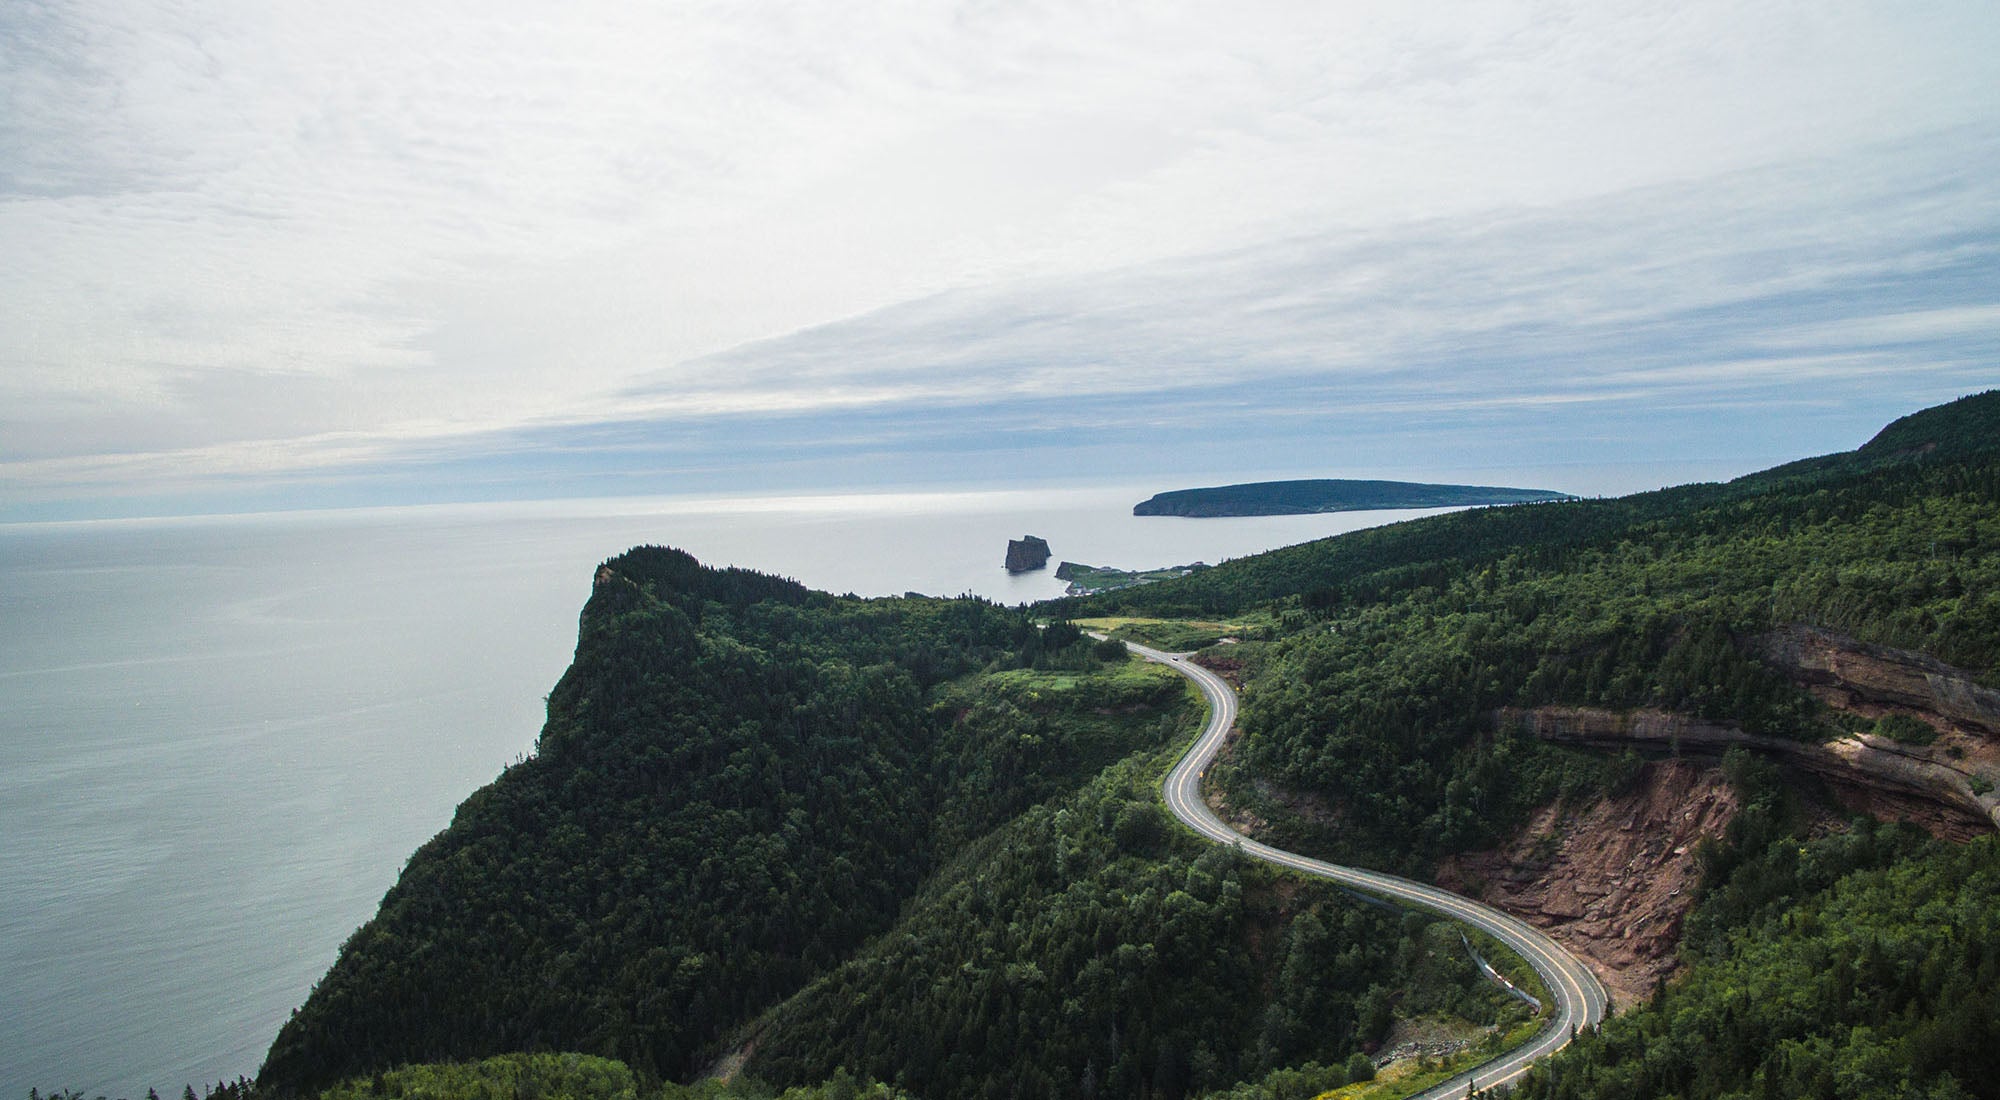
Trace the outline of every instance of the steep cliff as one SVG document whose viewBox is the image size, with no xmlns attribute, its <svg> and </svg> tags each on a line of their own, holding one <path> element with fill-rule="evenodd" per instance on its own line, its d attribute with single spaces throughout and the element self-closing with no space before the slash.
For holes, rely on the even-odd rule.
<svg viewBox="0 0 2000 1100">
<path fill-rule="evenodd" d="M 1749 640 L 1747 648 L 1809 690 L 1855 730 L 1818 744 L 1749 734 L 1737 726 L 1657 709 L 1621 711 L 1573 706 L 1502 710 L 1496 720 L 1526 728 L 1542 740 L 1677 754 L 1645 765 L 1626 790 L 1579 808 L 1547 805 L 1500 847 L 1448 858 L 1440 867 L 1438 881 L 1521 915 L 1587 959 L 1622 1005 L 1638 1003 L 1675 970 L 1681 923 L 1692 903 L 1700 871 L 1694 854 L 1702 838 L 1719 839 L 1738 808 L 1735 796 L 1709 759 L 1732 744 L 1754 749 L 1819 778 L 1847 809 L 1918 824 L 1941 837 L 1962 841 L 1990 832 L 2000 821 L 1990 783 L 2000 775 L 2000 695 L 1967 672 L 1923 654 L 1863 642 L 1796 623 Z M 1905 729 L 1902 739 L 1876 732 L 1880 728 Z"/>
<path fill-rule="evenodd" d="M 1761 655 L 1834 708 L 1878 718 L 1897 711 L 1908 712 L 1942 729 L 1958 728 L 1980 738 L 2000 734 L 2000 691 L 1981 685 L 1971 672 L 1953 667 L 1924 654 L 1865 643 L 1810 626 L 1794 624 L 1757 639 L 1754 647 Z"/>
<path fill-rule="evenodd" d="M 1552 706 L 1527 709 L 1506 708 L 1496 714 L 1499 722 L 1523 727 L 1541 740 L 1614 749 L 1630 746 L 1645 750 L 1715 756 L 1734 744 L 1756 750 L 1826 781 L 1832 793 L 1851 809 L 1917 824 L 1937 835 L 1963 840 L 1991 831 L 2000 821 L 2000 799 L 1993 798 L 1991 776 L 2000 774 L 2000 754 L 1989 741 L 1948 735 L 1929 746 L 1908 745 L 1871 733 L 1855 733 L 1817 744 L 1751 734 L 1735 726 L 1653 709 L 1621 711 L 1584 707 Z"/>
<path fill-rule="evenodd" d="M 1009 541 L 1004 565 L 1010 573 L 1019 573 L 1041 569 L 1045 567 L 1051 555 L 1049 544 L 1043 538 L 1025 534 L 1022 539 Z"/>
</svg>

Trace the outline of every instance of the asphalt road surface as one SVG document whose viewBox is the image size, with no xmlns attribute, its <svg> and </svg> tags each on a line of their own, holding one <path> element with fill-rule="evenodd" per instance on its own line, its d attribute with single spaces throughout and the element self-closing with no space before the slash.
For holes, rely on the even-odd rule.
<svg viewBox="0 0 2000 1100">
<path fill-rule="evenodd" d="M 1172 654 L 1127 642 L 1129 650 L 1187 676 L 1200 688 L 1212 708 L 1208 725 L 1164 781 L 1163 794 L 1168 807 L 1182 822 L 1216 843 L 1233 845 L 1249 856 L 1432 911 L 1479 928 L 1508 945 L 1538 972 L 1556 1000 L 1550 1023 L 1530 1042 L 1420 1094 L 1418 1100 L 1466 1096 L 1469 1084 L 1480 1091 L 1510 1086 L 1537 1060 L 1567 1045 L 1575 1033 L 1598 1022 L 1606 1015 L 1607 997 L 1600 983 L 1582 963 L 1543 933 L 1504 913 L 1436 887 L 1385 874 L 1322 862 L 1264 845 L 1237 832 L 1218 819 L 1200 795 L 1203 776 L 1236 722 L 1237 702 L 1233 689 L 1220 677 L 1180 654 Z"/>
</svg>

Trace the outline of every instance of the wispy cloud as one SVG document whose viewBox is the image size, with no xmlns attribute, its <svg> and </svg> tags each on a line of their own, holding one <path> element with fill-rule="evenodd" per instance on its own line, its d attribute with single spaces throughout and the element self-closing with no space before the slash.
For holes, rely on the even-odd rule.
<svg viewBox="0 0 2000 1100">
<path fill-rule="evenodd" d="M 1080 277 L 948 294 L 695 361 L 622 396 L 638 402 L 691 393 L 716 384 L 759 391 L 797 381 L 886 401 L 935 399 L 950 379 L 965 379 L 995 398 L 1127 392 L 1296 378 L 1344 383 L 1353 410 L 1376 392 L 1393 400 L 1472 391 L 1500 403 L 1618 391 L 1641 381 L 1662 389 L 1723 383 L 1758 388 L 1852 374 L 1862 361 L 1921 380 L 1945 363 L 1988 355 L 2000 337 L 2000 184 L 2000 133 L 1958 131 L 1926 146 L 1895 146 L 1573 204 L 1310 237 Z M 1830 173 L 1849 177 L 1846 189 L 1816 188 Z"/>
</svg>

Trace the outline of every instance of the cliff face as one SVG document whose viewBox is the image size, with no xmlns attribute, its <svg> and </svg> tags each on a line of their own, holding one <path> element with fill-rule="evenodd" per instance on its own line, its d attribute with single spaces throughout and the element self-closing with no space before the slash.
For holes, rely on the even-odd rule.
<svg viewBox="0 0 2000 1100">
<path fill-rule="evenodd" d="M 1873 721 L 1896 715 L 1919 722 L 1935 739 L 1919 745 L 1864 730 L 1818 744 L 1754 735 L 1738 727 L 1657 709 L 1623 711 L 1563 706 L 1500 710 L 1495 721 L 1524 728 L 1541 739 L 1611 749 L 1634 747 L 1675 756 L 1649 763 L 1629 790 L 1572 813 L 1547 806 L 1501 848 L 1452 857 L 1439 869 L 1439 884 L 1477 896 L 1542 928 L 1588 961 L 1621 1006 L 1637 1003 L 1678 966 L 1675 953 L 1700 871 L 1694 853 L 1702 837 L 1719 837 L 1739 806 L 1712 759 L 1733 744 L 1751 748 L 1819 777 L 1842 805 L 1874 816 L 1913 822 L 1942 837 L 1966 841 L 2000 826 L 2000 803 L 1991 784 L 2000 779 L 2000 693 L 1977 683 L 1970 674 L 1918 653 L 1865 644 L 1813 628 L 1795 625 L 1753 640 L 1750 648 L 1838 712 Z"/>
<path fill-rule="evenodd" d="M 1007 550 L 1005 565 L 1009 573 L 1018 573 L 1040 569 L 1045 567 L 1051 555 L 1049 544 L 1042 538 L 1030 534 L 1018 540 L 1010 540 Z"/>
<path fill-rule="evenodd" d="M 1839 799 L 1851 809 L 1918 824 L 1937 835 L 1967 840 L 2000 824 L 2000 692 L 1979 684 L 1973 675 L 1923 654 L 1864 643 L 1809 626 L 1793 625 L 1751 640 L 1749 648 L 1837 712 L 1872 722 L 1893 717 L 1924 734 L 1930 743 L 1917 744 L 1865 730 L 1816 744 L 1754 735 L 1732 725 L 1707 722 L 1681 714 L 1649 709 L 1620 712 L 1584 707 L 1546 707 L 1498 712 L 1497 721 L 1519 724 L 1542 739 L 1615 748 L 1630 745 L 1714 753 L 1739 744 L 1779 758 L 1826 781 Z"/>
<path fill-rule="evenodd" d="M 1833 707 L 1874 717 L 1897 710 L 1913 711 L 1937 726 L 1957 726 L 1982 735 L 2000 735 L 2000 692 L 1979 684 L 1970 674 L 1919 653 L 1868 644 L 1808 626 L 1793 625 L 1757 639 L 1755 647 L 1761 656 L 1787 673 Z"/>
<path fill-rule="evenodd" d="M 1681 924 L 1694 900 L 1700 872 L 1695 851 L 1701 838 L 1719 838 L 1740 806 L 1717 766 L 1676 759 L 1648 763 L 1622 793 L 1606 796 L 1583 808 L 1545 807 L 1501 847 L 1449 858 L 1436 876 L 1440 885 L 1474 896 L 1527 920 L 1585 959 L 1621 1008 L 1647 999 L 1657 980 L 1675 971 Z"/>
<path fill-rule="evenodd" d="M 1716 756 L 1731 745 L 1741 745 L 1775 757 L 1823 779 L 1845 806 L 1878 816 L 1913 822 L 1937 835 L 1962 840 L 1989 832 L 2000 823 L 2000 800 L 1994 797 L 1989 776 L 2000 774 L 2000 746 L 1953 730 L 1927 746 L 1906 745 L 1875 734 L 1858 733 L 1817 744 L 1753 735 L 1735 727 L 1656 710 L 1622 712 L 1580 707 L 1543 707 L 1530 710 L 1503 709 L 1497 716 L 1500 723 L 1517 723 L 1540 739 L 1615 749 L 1628 746 Z"/>
</svg>

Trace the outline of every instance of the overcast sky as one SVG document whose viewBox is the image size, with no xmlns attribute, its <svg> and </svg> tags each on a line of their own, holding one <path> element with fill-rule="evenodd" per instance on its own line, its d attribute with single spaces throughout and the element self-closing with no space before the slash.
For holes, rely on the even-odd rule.
<svg viewBox="0 0 2000 1100">
<path fill-rule="evenodd" d="M 0 18 L 0 519 L 647 492 L 724 492 L 1068 479 L 1205 483 L 1251 476 L 1510 476 L 1589 493 L 1727 473 L 1858 443 L 1887 419 L 2000 381 L 2000 4 L 1962 3 L 1092 3 L 673 4 L 10 0 Z"/>
</svg>

